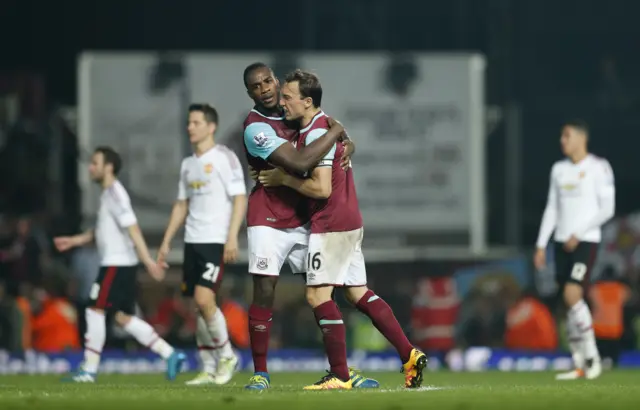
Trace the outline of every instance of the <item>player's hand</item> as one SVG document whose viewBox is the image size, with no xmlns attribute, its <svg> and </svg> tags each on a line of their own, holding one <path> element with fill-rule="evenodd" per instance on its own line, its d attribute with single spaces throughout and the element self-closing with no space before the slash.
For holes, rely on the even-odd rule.
<svg viewBox="0 0 640 410">
<path fill-rule="evenodd" d="M 156 261 L 157 264 L 164 269 L 168 269 L 168 263 L 166 262 L 168 255 L 170 251 L 170 247 L 167 243 L 162 243 L 158 251 L 158 253 Z"/>
<path fill-rule="evenodd" d="M 537 248 L 535 253 L 534 256 L 534 265 L 536 269 L 536 270 L 541 271 L 546 268 L 546 250 L 541 248 Z"/>
<path fill-rule="evenodd" d="M 261 184 L 266 187 L 275 187 L 283 185 L 283 181 L 286 174 L 281 168 L 273 168 L 275 169 L 261 171 L 259 175 L 258 179 Z"/>
<path fill-rule="evenodd" d="M 251 179 L 256 182 L 258 181 L 258 177 L 259 173 L 252 167 L 249 164 L 248 169 L 248 174 Z"/>
<path fill-rule="evenodd" d="M 225 263 L 232 263 L 238 260 L 238 242 L 237 238 L 228 238 L 226 243 L 224 249 L 223 259 Z"/>
<path fill-rule="evenodd" d="M 53 241 L 56 248 L 59 252 L 64 252 L 76 246 L 75 240 L 74 237 L 70 236 L 65 236 L 61 237 L 55 237 Z"/>
<path fill-rule="evenodd" d="M 344 139 L 348 139 L 348 136 L 343 126 L 340 122 L 336 120 L 331 117 L 327 117 L 327 123 L 329 128 L 333 130 L 337 128 L 341 135 L 339 139 L 341 141 Z"/>
<path fill-rule="evenodd" d="M 575 236 L 576 235 L 572 235 L 564 244 L 564 249 L 568 252 L 573 252 L 576 248 L 580 242 Z"/>
<path fill-rule="evenodd" d="M 146 269 L 150 276 L 157 281 L 160 282 L 165 279 L 165 271 L 162 265 L 157 263 L 151 259 L 150 259 L 144 263 Z"/>
<path fill-rule="evenodd" d="M 351 156 L 353 153 L 355 149 L 353 142 L 349 139 L 347 139 L 342 142 L 344 149 L 341 159 L 341 163 L 340 164 L 343 170 L 347 171 L 351 164 Z"/>
</svg>

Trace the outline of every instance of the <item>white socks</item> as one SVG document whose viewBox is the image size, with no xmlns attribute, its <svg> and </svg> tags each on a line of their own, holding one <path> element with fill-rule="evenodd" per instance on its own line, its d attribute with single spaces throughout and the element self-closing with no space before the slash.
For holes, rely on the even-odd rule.
<svg viewBox="0 0 640 410">
<path fill-rule="evenodd" d="M 217 358 L 227 358 L 234 357 L 234 353 L 231 347 L 228 332 L 226 320 L 223 314 L 218 307 L 211 321 L 207 323 L 207 327 L 215 348 L 214 352 Z"/>
<path fill-rule="evenodd" d="M 600 358 L 596 343 L 591 314 L 587 305 L 583 300 L 581 300 L 568 310 L 568 319 L 567 328 L 569 333 L 570 347 L 573 353 L 575 347 L 582 353 L 584 360 L 599 360 Z"/>
<path fill-rule="evenodd" d="M 83 370 L 90 373 L 97 373 L 99 367 L 101 354 L 106 338 L 106 327 L 104 314 L 95 311 L 91 309 L 86 309 L 85 314 L 87 325 L 85 336 L 85 342 L 84 361 L 82 367 Z"/>
<path fill-rule="evenodd" d="M 172 346 L 168 344 L 165 340 L 161 338 L 149 324 L 137 317 L 131 316 L 130 320 L 124 328 L 124 330 L 130 334 L 141 344 L 159 355 L 166 360 L 173 354 L 174 350 Z"/>
<path fill-rule="evenodd" d="M 583 344 L 582 343 L 583 338 L 581 333 L 572 315 L 568 314 L 567 316 L 566 329 L 568 337 L 568 342 L 570 351 L 572 355 L 573 362 L 576 369 L 583 369 L 585 364 L 585 358 L 582 349 Z"/>
<path fill-rule="evenodd" d="M 215 373 L 216 367 L 216 358 L 214 352 L 215 347 L 214 345 L 206 323 L 203 317 L 197 312 L 197 317 L 196 342 L 197 343 L 199 356 L 201 360 L 204 372 L 211 374 Z"/>
</svg>

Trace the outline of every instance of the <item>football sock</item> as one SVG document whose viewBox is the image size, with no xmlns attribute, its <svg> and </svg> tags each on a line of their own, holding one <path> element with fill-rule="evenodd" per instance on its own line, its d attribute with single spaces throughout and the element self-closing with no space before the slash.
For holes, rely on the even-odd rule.
<svg viewBox="0 0 640 410">
<path fill-rule="evenodd" d="M 159 355 L 164 359 L 168 359 L 172 355 L 174 351 L 173 347 L 160 337 L 150 325 L 138 317 L 131 316 L 129 322 L 124 326 L 124 330 L 130 334 L 140 343 Z"/>
<path fill-rule="evenodd" d="M 325 349 L 332 372 L 343 381 L 349 380 L 349 371 L 347 363 L 346 342 L 346 330 L 338 307 L 332 299 L 314 308 L 314 315 L 322 332 Z"/>
<path fill-rule="evenodd" d="M 214 352 L 218 357 L 229 358 L 235 356 L 230 344 L 226 320 L 221 310 L 217 308 L 212 320 L 207 323 L 208 332 L 211 336 L 215 348 Z"/>
<path fill-rule="evenodd" d="M 585 360 L 598 360 L 600 359 L 598 350 L 596 345 L 595 336 L 593 328 L 592 317 L 588 307 L 584 300 L 581 300 L 569 309 L 569 315 L 574 317 L 572 318 L 576 324 L 578 329 L 582 336 L 582 350 Z"/>
<path fill-rule="evenodd" d="M 267 367 L 267 356 L 270 334 L 270 330 L 272 322 L 272 309 L 258 306 L 252 304 L 249 309 L 249 328 L 251 349 L 255 372 L 268 372 Z"/>
<path fill-rule="evenodd" d="M 582 369 L 584 366 L 584 354 L 582 350 L 582 334 L 578 328 L 577 324 L 575 321 L 574 315 L 572 315 L 568 311 L 567 316 L 566 329 L 567 333 L 569 348 L 571 352 L 574 364 L 577 369 Z"/>
<path fill-rule="evenodd" d="M 212 374 L 216 371 L 216 360 L 214 352 L 215 347 L 205 321 L 203 317 L 197 313 L 196 343 L 197 343 L 199 357 L 202 363 L 202 370 L 207 373 Z"/>
<path fill-rule="evenodd" d="M 365 294 L 356 304 L 356 308 L 370 318 L 373 324 L 381 333 L 396 349 L 403 363 L 406 363 L 410 358 L 413 347 L 406 336 L 389 305 L 382 299 L 369 289 Z"/>
<path fill-rule="evenodd" d="M 84 361 L 82 365 L 83 370 L 90 373 L 97 373 L 99 367 L 101 354 L 106 338 L 106 327 L 104 314 L 91 309 L 86 309 L 85 314 L 87 326 L 85 336 L 85 340 Z"/>
</svg>

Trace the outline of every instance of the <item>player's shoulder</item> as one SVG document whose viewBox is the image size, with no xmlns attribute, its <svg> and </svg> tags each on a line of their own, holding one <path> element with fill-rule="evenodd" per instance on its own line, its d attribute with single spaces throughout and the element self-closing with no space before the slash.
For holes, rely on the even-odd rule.
<svg viewBox="0 0 640 410">
<path fill-rule="evenodd" d="M 593 166 L 596 167 L 600 168 L 604 170 L 610 170 L 611 166 L 609 162 L 606 158 L 592 154 L 589 154 L 589 158 Z"/>
<path fill-rule="evenodd" d="M 277 124 L 281 123 L 284 119 L 284 117 L 280 117 L 268 116 L 261 113 L 255 109 L 252 109 L 247 115 L 243 124 L 245 128 L 253 124 L 259 123 L 270 124 Z"/>
<path fill-rule="evenodd" d="M 308 125 L 301 129 L 300 128 L 300 133 L 307 133 L 317 129 L 321 129 L 324 130 L 328 129 L 328 118 L 326 114 L 322 111 L 321 111 L 316 114 Z"/>
<path fill-rule="evenodd" d="M 239 160 L 235 152 L 227 146 L 223 144 L 217 144 L 212 151 L 211 154 L 216 160 L 231 163 Z"/>
<path fill-rule="evenodd" d="M 113 184 L 105 190 L 106 197 L 110 201 L 116 204 L 122 204 L 130 202 L 130 198 L 128 192 L 124 186 L 119 180 L 115 180 Z"/>
<path fill-rule="evenodd" d="M 551 173 L 552 175 L 562 171 L 562 170 L 567 168 L 571 166 L 571 162 L 568 158 L 564 158 L 554 162 L 551 168 Z"/>
</svg>

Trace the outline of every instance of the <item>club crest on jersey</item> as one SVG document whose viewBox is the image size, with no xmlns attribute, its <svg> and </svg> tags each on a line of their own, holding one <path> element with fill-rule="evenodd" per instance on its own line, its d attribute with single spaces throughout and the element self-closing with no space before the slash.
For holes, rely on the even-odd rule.
<svg viewBox="0 0 640 410">
<path fill-rule="evenodd" d="M 257 268 L 261 270 L 264 270 L 268 268 L 268 262 L 267 258 L 258 258 L 257 261 Z"/>
<path fill-rule="evenodd" d="M 207 174 L 209 174 L 213 172 L 213 165 L 210 163 L 209 163 L 204 166 L 204 172 Z"/>
<path fill-rule="evenodd" d="M 586 174 L 585 175 L 585 171 L 581 171 L 579 174 L 579 178 L 582 179 L 584 178 Z"/>
<path fill-rule="evenodd" d="M 269 145 L 269 141 L 268 137 L 263 133 L 265 132 L 260 132 L 260 133 L 254 136 L 254 140 L 257 146 L 263 148 L 267 147 Z"/>
</svg>

